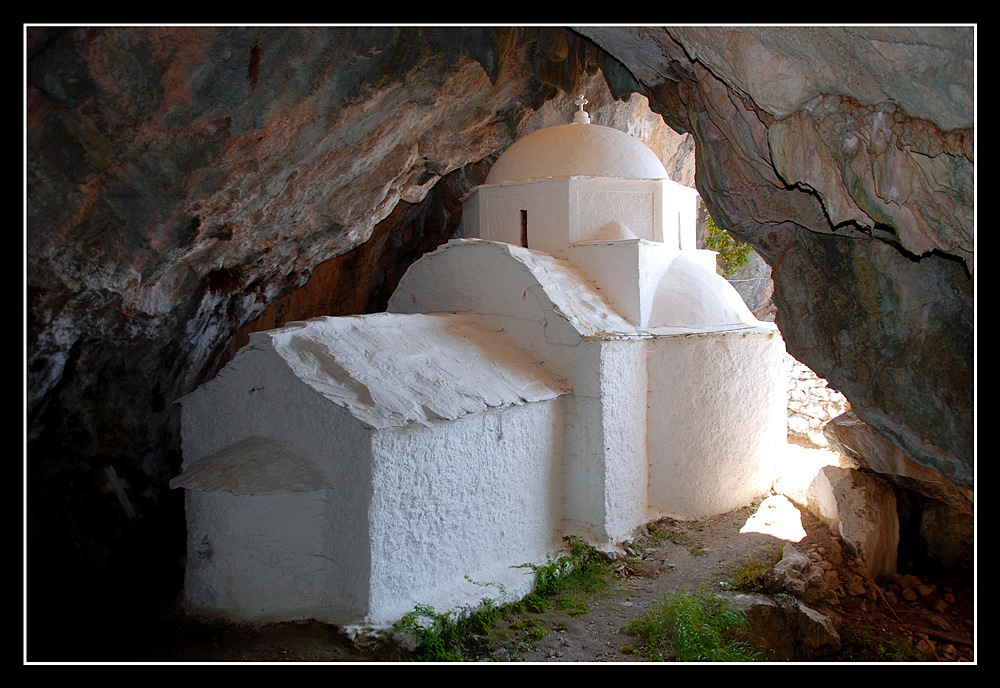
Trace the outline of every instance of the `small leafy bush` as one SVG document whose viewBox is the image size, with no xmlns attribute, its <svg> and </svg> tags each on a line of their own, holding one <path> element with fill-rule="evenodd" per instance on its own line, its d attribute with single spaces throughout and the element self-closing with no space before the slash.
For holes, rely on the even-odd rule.
<svg viewBox="0 0 1000 688">
<path fill-rule="evenodd" d="M 545 565 L 524 564 L 520 567 L 530 568 L 536 573 L 535 594 L 546 597 L 555 597 L 569 590 L 591 592 L 603 589 L 608 586 L 613 578 L 610 563 L 600 552 L 580 539 L 572 536 L 565 539 L 569 547 L 569 552 L 554 559 L 549 558 Z"/>
<path fill-rule="evenodd" d="M 419 605 L 393 625 L 396 632 L 410 637 L 416 646 L 415 654 L 418 661 L 453 662 L 486 655 L 494 644 L 494 635 L 504 617 L 516 613 L 520 606 L 515 604 L 497 605 L 492 599 L 484 598 L 478 610 L 468 614 L 455 610 L 441 613 L 426 605 Z"/>
<path fill-rule="evenodd" d="M 706 246 L 710 249 L 718 252 L 717 263 L 719 269 L 724 277 L 730 277 L 746 264 L 753 249 L 750 245 L 740 242 L 732 237 L 727 231 L 718 226 L 712 218 L 708 216 L 707 223 Z"/>
<path fill-rule="evenodd" d="M 419 661 L 462 661 L 465 649 L 460 628 L 460 619 L 449 613 L 438 613 L 430 606 L 418 605 L 394 625 L 394 630 L 410 636 L 416 645 L 415 655 Z"/>
</svg>

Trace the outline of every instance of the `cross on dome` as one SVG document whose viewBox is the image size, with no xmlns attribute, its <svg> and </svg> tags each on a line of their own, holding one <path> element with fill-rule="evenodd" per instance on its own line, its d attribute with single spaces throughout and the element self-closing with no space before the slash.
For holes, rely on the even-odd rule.
<svg viewBox="0 0 1000 688">
<path fill-rule="evenodd" d="M 589 124 L 590 120 L 589 115 L 583 108 L 589 101 L 585 98 L 583 94 L 580 94 L 574 102 L 578 107 L 578 109 L 574 115 L 573 123 L 580 124 Z"/>
</svg>

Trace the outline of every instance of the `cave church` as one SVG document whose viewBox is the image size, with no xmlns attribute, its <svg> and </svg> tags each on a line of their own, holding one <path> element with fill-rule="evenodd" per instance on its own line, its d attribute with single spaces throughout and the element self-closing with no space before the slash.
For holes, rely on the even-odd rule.
<svg viewBox="0 0 1000 688">
<path fill-rule="evenodd" d="M 411 265 L 383 313 L 292 322 L 279 329 L 256 333 L 216 377 L 181 399 L 183 470 L 170 484 L 186 492 L 187 550 L 184 596 L 189 607 L 236 620 L 272 621 L 311 618 L 344 626 L 388 625 L 421 604 L 449 611 L 489 597 L 503 601 L 525 595 L 533 586 L 532 564 L 542 564 L 573 534 L 601 547 L 615 547 L 642 524 L 664 515 L 688 520 L 728 512 L 769 491 L 786 425 L 785 349 L 774 324 L 757 321 L 733 287 L 715 271 L 716 253 L 695 248 L 697 192 L 670 180 L 657 156 L 639 138 L 590 122 L 581 96 L 573 122 L 540 129 L 515 142 L 497 160 L 484 183 L 463 199 L 464 239 L 452 240 Z"/>
</svg>

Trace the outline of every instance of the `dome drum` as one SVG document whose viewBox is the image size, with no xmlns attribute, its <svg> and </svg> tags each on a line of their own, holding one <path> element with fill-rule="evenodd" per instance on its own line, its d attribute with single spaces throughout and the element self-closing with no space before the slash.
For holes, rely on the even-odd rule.
<svg viewBox="0 0 1000 688">
<path fill-rule="evenodd" d="M 463 200 L 464 236 L 502 242 L 562 255 L 569 244 L 607 239 L 608 226 L 614 223 L 628 232 L 615 238 L 635 238 L 664 243 L 676 250 L 695 247 L 697 191 L 665 179 L 632 179 L 580 177 L 575 176 L 481 186 Z"/>
</svg>

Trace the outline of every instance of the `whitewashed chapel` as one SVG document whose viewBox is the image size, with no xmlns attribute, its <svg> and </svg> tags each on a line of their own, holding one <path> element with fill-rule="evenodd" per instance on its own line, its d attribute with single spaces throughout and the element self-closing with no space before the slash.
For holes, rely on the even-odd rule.
<svg viewBox="0 0 1000 688">
<path fill-rule="evenodd" d="M 687 519 L 719 514 L 748 503 L 771 488 L 776 450 L 786 436 L 784 345 L 773 324 L 758 322 L 732 287 L 715 272 L 715 253 L 695 248 L 696 191 L 670 181 L 655 154 L 635 137 L 590 122 L 581 101 L 573 123 L 538 130 L 512 145 L 495 163 L 485 183 L 464 199 L 465 240 L 454 240 L 411 265 L 383 314 L 318 318 L 258 334 L 217 377 L 182 399 L 183 472 L 171 484 L 186 491 L 188 539 L 185 597 L 190 606 L 236 619 L 273 620 L 312 618 L 339 624 L 389 624 L 421 603 L 446 609 L 499 593 L 501 583 L 512 597 L 531 590 L 531 570 L 516 565 L 543 562 L 570 533 L 607 546 L 627 538 L 638 525 L 663 515 Z"/>
</svg>

